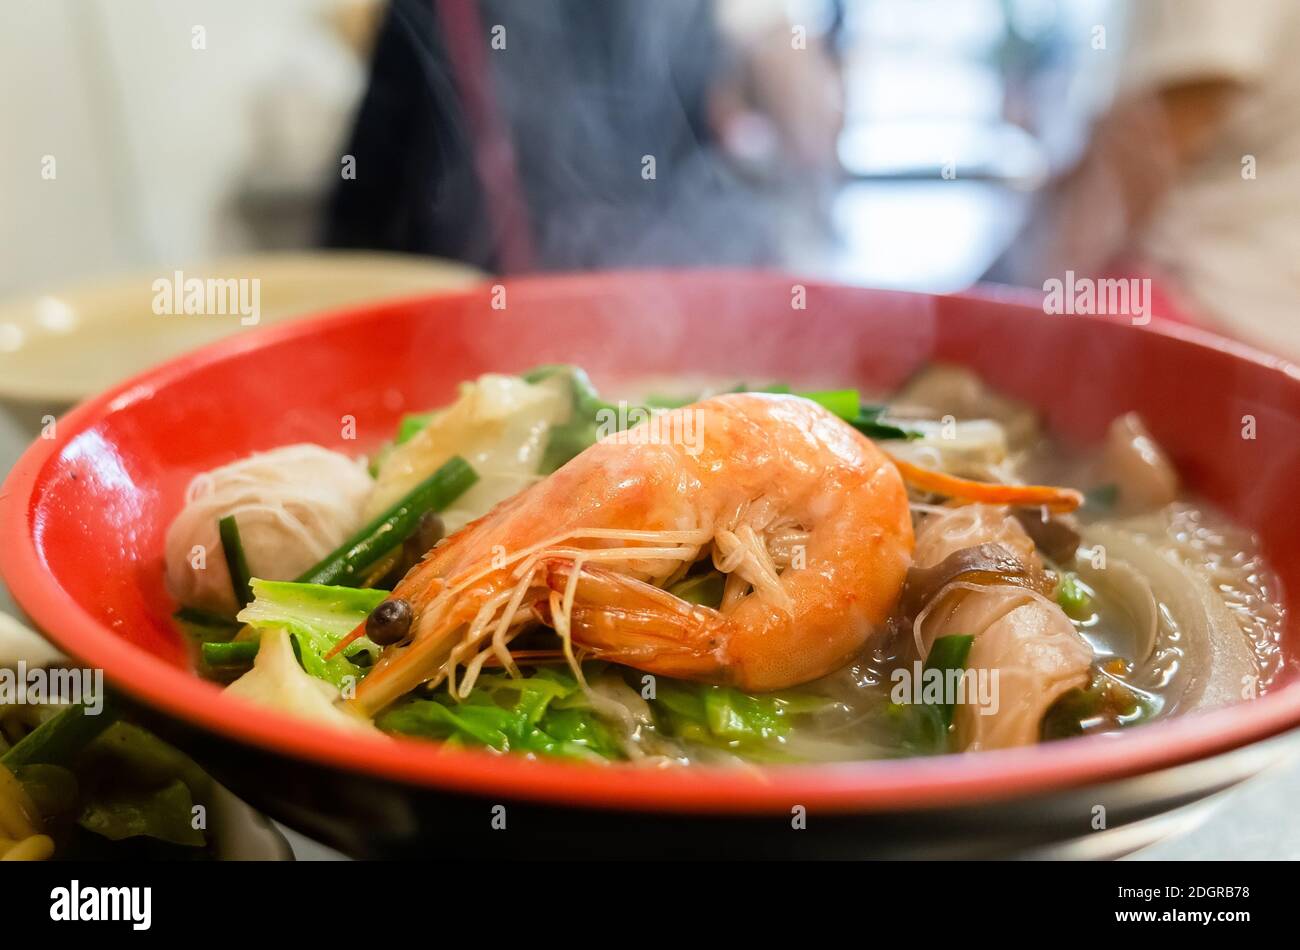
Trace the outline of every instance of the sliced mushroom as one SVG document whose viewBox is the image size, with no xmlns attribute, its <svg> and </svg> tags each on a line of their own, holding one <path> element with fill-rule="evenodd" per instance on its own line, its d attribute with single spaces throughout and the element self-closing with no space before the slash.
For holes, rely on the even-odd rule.
<svg viewBox="0 0 1300 950">
<path fill-rule="evenodd" d="M 1052 514 L 1043 509 L 1030 509 L 1020 508 L 1013 511 L 1013 515 L 1043 554 L 1057 564 L 1066 563 L 1073 559 L 1081 541 L 1077 519 L 1068 514 Z"/>
<path fill-rule="evenodd" d="M 987 586 L 998 585 L 1018 587 L 1044 594 L 1051 591 L 1053 583 L 1038 565 L 1027 563 L 1008 547 L 995 543 L 985 543 L 955 551 L 938 564 L 931 567 L 912 567 L 907 575 L 900 604 L 903 615 L 912 619 L 942 590 L 957 581 Z"/>
</svg>

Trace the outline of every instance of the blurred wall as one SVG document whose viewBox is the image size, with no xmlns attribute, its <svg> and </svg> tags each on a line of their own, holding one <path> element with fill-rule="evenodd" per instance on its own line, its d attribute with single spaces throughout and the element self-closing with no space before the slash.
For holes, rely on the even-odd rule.
<svg viewBox="0 0 1300 950">
<path fill-rule="evenodd" d="M 360 60 L 335 38 L 330 18 L 340 4 L 334 0 L 4 0 L 0 36 L 0 214 L 0 295 L 55 286 L 79 278 L 121 270 L 176 264 L 262 245 L 240 208 L 256 202 L 258 190 L 310 193 L 339 161 L 338 145 L 364 78 Z M 55 178 L 45 181 L 46 156 L 53 156 Z"/>
</svg>

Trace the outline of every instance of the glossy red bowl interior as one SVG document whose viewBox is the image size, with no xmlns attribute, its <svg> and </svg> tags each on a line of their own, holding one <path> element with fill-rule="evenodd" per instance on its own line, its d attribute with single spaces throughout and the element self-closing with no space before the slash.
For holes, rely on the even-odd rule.
<svg viewBox="0 0 1300 950">
<path fill-rule="evenodd" d="M 759 772 L 705 768 L 653 771 L 536 761 L 381 737 L 347 737 L 230 699 L 193 673 L 162 582 L 163 537 L 192 475 L 251 452 L 302 440 L 362 453 L 388 438 L 401 414 L 449 400 L 457 382 L 489 370 L 512 371 L 552 361 L 581 363 L 600 384 L 643 375 L 712 374 L 726 378 L 894 387 L 930 358 L 964 363 L 1042 410 L 1055 433 L 1078 442 L 1097 440 L 1114 415 L 1134 408 L 1143 414 L 1192 487 L 1257 531 L 1283 581 L 1292 618 L 1300 585 L 1300 378 L 1295 367 L 1196 331 L 1103 318 L 1047 316 L 1026 297 L 910 295 L 807 283 L 803 310 L 795 280 L 781 275 L 731 272 L 609 274 L 520 280 L 507 285 L 503 306 L 491 287 L 357 308 L 230 339 L 155 369 L 77 408 L 58 423 L 54 439 L 38 439 L 8 477 L 0 510 L 0 551 L 4 575 L 20 605 L 56 642 L 141 701 L 198 727 L 284 754 L 406 783 L 580 806 L 709 812 L 787 812 L 791 802 L 840 811 L 957 805 L 1129 776 L 1245 745 L 1300 725 L 1300 683 L 1286 683 L 1253 703 L 1147 726 L 1122 736 L 1072 740 L 1034 748 L 936 759 L 772 768 Z M 1292 669 L 1299 651 L 1293 625 L 1286 644 Z M 1251 417 L 1257 437 L 1242 438 Z"/>
</svg>

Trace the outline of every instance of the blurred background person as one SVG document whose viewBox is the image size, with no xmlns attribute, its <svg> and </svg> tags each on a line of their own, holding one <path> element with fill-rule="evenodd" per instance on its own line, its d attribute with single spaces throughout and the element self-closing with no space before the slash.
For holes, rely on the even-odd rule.
<svg viewBox="0 0 1300 950">
<path fill-rule="evenodd" d="M 301 256 L 306 277 L 271 287 L 281 316 L 331 305 L 301 292 L 338 268 L 321 246 L 469 263 L 455 274 L 635 266 L 769 265 L 854 284 L 919 291 L 959 291 L 986 277 L 1036 287 L 1064 272 L 1153 274 L 1166 297 L 1164 310 L 1290 353 L 1300 348 L 1289 310 L 1297 281 L 1290 251 L 1298 208 L 1286 174 L 1296 160 L 1297 68 L 1285 55 L 1299 15 L 1287 0 L 1143 0 L 607 0 L 231 0 L 217 5 L 196 0 L 11 0 L 0 44 L 0 79 L 30 94 L 0 99 L 1 296 L 21 299 L 22 311 L 0 311 L 0 349 L 30 361 L 32 335 L 67 327 L 73 285 L 135 275 L 146 290 L 154 276 L 235 258 L 241 274 L 285 251 Z M 118 376 L 136 368 L 129 355 L 168 355 L 145 296 L 114 298 L 141 311 L 139 341 L 115 329 L 123 355 L 95 361 Z M 50 353 L 73 353 L 77 338 L 63 335 Z M 103 316 L 77 300 L 82 326 Z M 176 347 L 202 342 L 173 326 Z M 391 284 L 359 282 L 372 296 Z"/>
<path fill-rule="evenodd" d="M 10 0 L 0 41 L 0 79 L 31 94 L 1 99 L 0 240 L 8 252 L 0 276 L 0 296 L 61 290 L 71 281 L 202 264 L 233 255 L 309 250 L 322 244 L 454 257 L 494 270 L 709 263 L 772 264 L 858 284 L 921 290 L 956 290 L 973 283 L 1011 239 L 1054 142 L 1069 140 L 1104 89 L 1109 59 L 1087 51 L 1088 28 L 1109 16 L 1107 0 L 630 0 L 226 0 Z M 517 243 L 528 252 L 506 262 L 500 251 Z M 504 49 L 491 45 L 500 26 Z"/>
<path fill-rule="evenodd" d="M 781 3 L 768 0 L 665 0 L 652 4 L 631 0 L 540 0 L 392 0 L 375 43 L 369 82 L 347 149 L 360 172 L 337 183 L 329 209 L 326 244 L 440 255 L 499 271 L 639 265 L 755 264 L 776 262 L 778 206 L 811 208 L 834 170 L 841 101 L 839 77 L 819 38 L 794 35 Z"/>
<path fill-rule="evenodd" d="M 1127 39 L 1115 103 L 1095 124 L 1088 147 L 1076 166 L 1044 192 L 1029 226 L 990 274 L 995 278 L 1035 286 L 1070 269 L 1080 275 L 1115 274 L 1153 276 L 1164 295 L 1163 315 L 1206 325 L 1264 347 L 1300 357 L 1300 188 L 1300 59 L 1300 4 L 1285 0 L 1224 3 L 1219 0 L 1142 0 L 1128 5 Z"/>
</svg>

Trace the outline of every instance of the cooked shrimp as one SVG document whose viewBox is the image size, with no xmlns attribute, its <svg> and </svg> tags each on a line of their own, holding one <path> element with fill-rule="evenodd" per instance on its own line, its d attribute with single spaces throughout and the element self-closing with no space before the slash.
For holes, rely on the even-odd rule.
<svg viewBox="0 0 1300 950">
<path fill-rule="evenodd" d="M 736 685 L 752 691 L 784 688 L 822 676 L 847 662 L 883 626 L 901 590 L 914 542 L 907 495 L 897 468 L 869 439 L 813 402 L 791 396 L 730 393 L 659 416 L 658 433 L 697 432 L 699 440 L 648 440 L 633 430 L 601 440 L 548 478 L 501 504 L 433 549 L 392 593 L 411 606 L 408 642 L 389 647 L 359 689 L 354 704 L 371 715 L 419 685 L 447 681 L 454 694 L 467 695 L 480 668 L 492 658 L 514 670 L 508 647 L 512 637 L 541 619 L 553 627 L 574 666 L 578 652 L 656 674 Z M 684 602 L 663 589 L 698 560 L 709 555 L 728 580 L 719 610 Z"/>
</svg>

